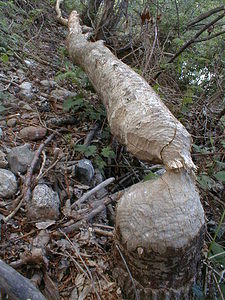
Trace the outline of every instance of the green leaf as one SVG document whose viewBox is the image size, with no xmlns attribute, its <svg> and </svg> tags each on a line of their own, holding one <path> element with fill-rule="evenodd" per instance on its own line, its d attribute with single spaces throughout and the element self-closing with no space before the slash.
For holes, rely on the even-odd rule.
<svg viewBox="0 0 225 300">
<path fill-rule="evenodd" d="M 188 89 L 185 93 L 183 98 L 182 105 L 185 106 L 188 104 L 191 104 L 193 101 L 192 96 L 193 98 L 193 91 L 190 89 Z"/>
<path fill-rule="evenodd" d="M 0 105 L 0 113 L 4 112 L 6 109 L 3 105 Z"/>
<path fill-rule="evenodd" d="M 105 161 L 98 155 L 97 155 L 94 161 L 94 162 L 96 166 L 101 172 L 102 173 L 105 166 L 107 165 Z"/>
<path fill-rule="evenodd" d="M 145 181 L 146 181 L 155 179 L 159 177 L 160 176 L 150 171 L 146 176 L 145 175 L 143 179 L 145 183 Z"/>
<path fill-rule="evenodd" d="M 1 55 L 1 59 L 3 63 L 8 63 L 9 59 L 8 55 L 5 53 Z"/>
<path fill-rule="evenodd" d="M 211 187 L 212 187 L 214 183 L 212 179 L 212 177 L 211 179 L 208 175 L 202 174 L 203 175 L 199 175 L 197 178 L 198 183 L 200 184 L 203 189 L 211 189 Z"/>
<path fill-rule="evenodd" d="M 225 171 L 221 171 L 217 172 L 214 176 L 218 181 L 225 182 Z"/>
<path fill-rule="evenodd" d="M 87 157 L 94 156 L 96 154 L 97 148 L 95 145 L 88 146 L 84 145 L 75 145 L 74 148 L 75 151 L 82 153 Z"/>
<path fill-rule="evenodd" d="M 115 158 L 116 156 L 116 155 L 112 149 L 112 148 L 108 146 L 109 147 L 104 147 L 101 152 L 101 155 L 106 158 Z"/>
<path fill-rule="evenodd" d="M 209 258 L 213 256 L 216 256 L 212 258 L 213 261 L 218 263 L 224 266 L 225 266 L 225 252 L 224 248 L 220 245 L 218 243 L 214 242 L 212 245 L 211 250 L 211 254 L 210 252 Z"/>
<path fill-rule="evenodd" d="M 69 98 L 68 99 L 64 101 L 63 106 L 63 110 L 66 111 L 72 110 L 73 112 L 78 110 L 84 106 L 84 100 L 82 96 L 83 95 L 76 95 L 75 97 Z"/>
</svg>

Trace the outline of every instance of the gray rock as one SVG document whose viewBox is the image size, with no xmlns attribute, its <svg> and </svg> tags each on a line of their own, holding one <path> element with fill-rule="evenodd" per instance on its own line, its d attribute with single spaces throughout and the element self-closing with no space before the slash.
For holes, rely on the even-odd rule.
<svg viewBox="0 0 225 300">
<path fill-rule="evenodd" d="M 21 96 L 28 100 L 32 99 L 33 95 L 32 90 L 32 84 L 29 82 L 24 82 L 19 86 L 21 89 L 19 93 L 20 95 Z"/>
<path fill-rule="evenodd" d="M 92 164 L 90 160 L 86 159 L 81 159 L 77 164 L 75 168 L 75 175 L 79 181 L 83 183 L 84 184 L 89 184 L 93 177 L 95 172 Z"/>
<path fill-rule="evenodd" d="M 62 102 L 69 97 L 72 97 L 77 95 L 77 93 L 71 92 L 69 90 L 63 89 L 56 89 L 52 91 L 51 94 L 51 98 L 55 99 L 59 101 L 63 101 Z"/>
<path fill-rule="evenodd" d="M 33 159 L 35 152 L 30 150 L 30 145 L 28 144 L 24 144 L 24 145 L 12 148 L 12 149 L 8 155 L 8 157 L 7 157 L 11 171 L 16 174 L 19 172 L 19 173 L 24 174 L 27 170 L 28 167 L 31 163 Z"/>
<path fill-rule="evenodd" d="M 0 168 L 5 168 L 8 164 L 7 160 L 6 159 L 6 154 L 2 151 L 0 149 Z"/>
<path fill-rule="evenodd" d="M 28 215 L 29 219 L 36 220 L 40 221 L 53 220 L 57 219 L 59 216 L 59 210 L 60 202 L 58 194 L 45 184 L 38 184 L 33 191 L 33 193 L 31 201 L 28 205 Z"/>
<path fill-rule="evenodd" d="M 41 80 L 40 83 L 42 86 L 47 87 L 53 87 L 57 85 L 57 83 L 53 80 Z"/>
<path fill-rule="evenodd" d="M 1 139 L 3 135 L 3 131 L 0 127 L 0 137 Z"/>
<path fill-rule="evenodd" d="M 24 64 L 25 63 L 27 67 L 34 67 L 36 63 L 34 62 L 36 61 L 30 60 L 24 60 Z"/>
<path fill-rule="evenodd" d="M 20 88 L 24 90 L 26 90 L 30 92 L 31 92 L 32 88 L 32 83 L 28 82 L 22 82 L 24 83 L 20 84 Z"/>
<path fill-rule="evenodd" d="M 11 127 L 15 127 L 15 126 L 17 123 L 17 119 L 16 118 L 12 118 L 7 121 L 7 126 Z"/>
<path fill-rule="evenodd" d="M 9 170 L 1 169 L 0 170 L 0 197 L 4 198 L 8 198 L 14 195 L 17 191 L 17 183 L 15 175 L 10 171 Z"/>
</svg>

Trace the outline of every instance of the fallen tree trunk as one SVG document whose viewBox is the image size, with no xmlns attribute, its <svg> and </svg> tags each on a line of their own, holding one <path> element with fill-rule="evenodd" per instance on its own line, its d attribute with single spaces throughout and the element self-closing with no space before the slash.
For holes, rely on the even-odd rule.
<svg viewBox="0 0 225 300">
<path fill-rule="evenodd" d="M 87 74 L 105 106 L 112 133 L 124 144 L 133 155 L 140 159 L 151 162 L 159 162 L 165 165 L 167 172 L 161 177 L 155 180 L 137 184 L 133 186 L 124 194 L 119 202 L 117 209 L 115 243 L 115 269 L 114 274 L 128 298 L 145 299 L 190 299 L 192 285 L 195 279 L 203 241 L 204 227 L 204 214 L 194 180 L 190 174 L 195 167 L 190 156 L 191 137 L 184 127 L 171 113 L 144 79 L 114 56 L 104 45 L 102 41 L 88 42 L 88 35 L 82 34 L 77 12 L 72 12 L 68 22 L 69 31 L 68 42 L 69 54 L 74 63 L 82 67 Z"/>
<path fill-rule="evenodd" d="M 42 294 L 30 281 L 4 262 L 0 259 L 0 290 L 1 292 L 5 292 L 11 300 L 19 300 L 23 299 L 23 300 L 27 299 L 38 300 L 44 300 L 46 299 Z"/>
</svg>

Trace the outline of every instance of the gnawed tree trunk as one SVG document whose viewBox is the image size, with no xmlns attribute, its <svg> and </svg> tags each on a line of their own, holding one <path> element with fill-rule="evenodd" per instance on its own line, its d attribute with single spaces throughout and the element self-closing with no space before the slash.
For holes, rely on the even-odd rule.
<svg viewBox="0 0 225 300">
<path fill-rule="evenodd" d="M 163 176 L 155 180 L 137 184 L 131 187 L 120 200 L 117 209 L 115 241 L 115 274 L 125 294 L 131 299 L 135 294 L 138 299 L 190 299 L 192 285 L 195 280 L 203 240 L 204 226 L 204 214 L 194 180 L 190 174 L 195 167 L 190 156 L 191 138 L 186 130 L 161 101 L 159 97 L 142 77 L 137 74 L 129 67 L 116 58 L 104 45 L 102 41 L 92 43 L 87 40 L 88 35 L 82 34 L 78 16 L 76 12 L 71 12 L 68 24 L 69 28 L 68 45 L 69 54 L 74 63 L 82 67 L 87 74 L 105 106 L 112 133 L 124 144 L 131 153 L 140 159 L 151 162 L 160 162 L 166 167 L 167 171 Z"/>
</svg>

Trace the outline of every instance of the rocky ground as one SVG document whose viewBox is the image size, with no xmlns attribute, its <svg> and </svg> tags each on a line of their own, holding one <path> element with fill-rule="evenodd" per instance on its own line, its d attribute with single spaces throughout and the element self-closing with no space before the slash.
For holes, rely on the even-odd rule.
<svg viewBox="0 0 225 300">
<path fill-rule="evenodd" d="M 112 188 L 117 191 L 118 182 L 112 186 L 113 178 L 105 183 L 105 179 L 112 177 L 109 170 L 105 172 L 101 166 L 93 162 L 93 156 L 86 153 L 86 159 L 82 151 L 76 151 L 73 145 L 84 145 L 87 151 L 93 151 L 99 146 L 102 150 L 104 141 L 112 142 L 107 128 L 105 115 L 98 110 L 99 103 L 96 95 L 87 89 L 89 83 L 82 71 L 74 68 L 65 54 L 65 41 L 67 30 L 56 22 L 54 9 L 49 8 L 47 12 L 42 10 L 33 21 L 32 25 L 21 34 L 21 40 L 17 40 L 18 47 L 12 49 L 13 53 L 5 61 L 1 60 L 0 83 L 1 108 L 0 149 L 0 200 L 1 234 L 0 255 L 2 259 L 29 279 L 50 299 L 121 299 L 121 293 L 111 276 L 111 249 L 113 230 L 114 204 L 106 210 L 105 201 L 111 202 L 107 196 Z M 69 105 L 71 97 L 79 98 L 82 93 L 82 102 L 73 114 Z M 99 158 L 100 163 L 104 165 L 111 160 L 110 153 L 103 154 Z M 86 195 L 86 192 L 91 190 L 103 181 L 103 188 L 92 195 Z M 132 173 L 132 167 L 125 166 L 125 172 L 117 171 L 122 180 L 127 174 L 128 167 Z M 20 29 L 24 20 L 19 13 L 15 21 Z M 27 7 L 20 6 L 20 10 L 29 13 Z M 75 202 L 84 195 L 88 196 L 79 203 Z M 103 132 L 108 137 L 102 137 Z M 92 143 L 93 147 L 88 147 Z"/>
<path fill-rule="evenodd" d="M 141 180 L 148 174 L 147 180 L 164 171 L 160 165 L 148 166 L 129 155 L 125 150 L 110 134 L 104 109 L 84 73 L 70 62 L 66 52 L 65 41 L 68 30 L 57 23 L 54 7 L 38 4 L 32 5 L 19 4 L 14 17 L 12 8 L 5 7 L 6 24 L 1 33 L 0 46 L 6 50 L 1 56 L 0 65 L 0 205 L 1 230 L 0 258 L 32 281 L 48 299 L 122 299 L 121 292 L 112 277 L 112 248 L 115 207 L 119 191 Z M 204 202 L 211 228 L 215 226 L 212 210 L 208 200 Z M 221 201 L 218 196 L 216 209 L 220 209 Z M 217 188 L 222 191 L 223 185 Z"/>
</svg>

